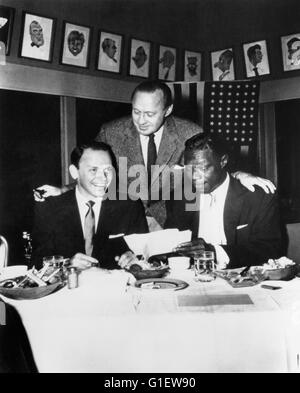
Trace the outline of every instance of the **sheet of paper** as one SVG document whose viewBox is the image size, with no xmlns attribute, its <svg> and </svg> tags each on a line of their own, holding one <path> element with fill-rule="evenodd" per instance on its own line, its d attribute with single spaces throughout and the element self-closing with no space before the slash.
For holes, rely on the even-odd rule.
<svg viewBox="0 0 300 393">
<path fill-rule="evenodd" d="M 179 229 L 169 229 L 143 234 L 136 234 L 125 236 L 124 238 L 129 248 L 137 255 L 144 255 L 145 258 L 149 258 L 150 256 L 160 254 L 172 252 L 175 247 L 179 244 L 185 242 L 190 242 L 192 234 L 190 230 L 182 231 L 177 230 Z"/>
</svg>

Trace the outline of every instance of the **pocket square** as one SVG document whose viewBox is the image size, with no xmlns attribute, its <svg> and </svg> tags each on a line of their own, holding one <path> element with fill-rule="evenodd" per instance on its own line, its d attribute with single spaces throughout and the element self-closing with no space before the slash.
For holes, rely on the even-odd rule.
<svg viewBox="0 0 300 393">
<path fill-rule="evenodd" d="M 109 235 L 109 239 L 114 239 L 115 238 L 122 237 L 126 234 L 122 233 L 121 234 L 111 235 Z"/>
<path fill-rule="evenodd" d="M 235 229 L 239 230 L 244 228 L 248 226 L 248 224 L 245 224 L 237 226 L 237 228 Z"/>
</svg>

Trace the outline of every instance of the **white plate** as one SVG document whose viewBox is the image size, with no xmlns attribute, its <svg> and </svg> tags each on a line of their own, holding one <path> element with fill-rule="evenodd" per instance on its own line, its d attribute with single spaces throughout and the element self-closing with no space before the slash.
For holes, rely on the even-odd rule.
<svg viewBox="0 0 300 393">
<path fill-rule="evenodd" d="M 150 290 L 148 289 L 161 290 L 175 290 L 173 291 L 180 290 L 186 288 L 189 284 L 184 281 L 176 279 L 168 278 L 149 278 L 151 279 L 147 279 L 137 280 L 135 283 L 135 287 L 139 288 L 140 289 L 145 289 Z"/>
</svg>

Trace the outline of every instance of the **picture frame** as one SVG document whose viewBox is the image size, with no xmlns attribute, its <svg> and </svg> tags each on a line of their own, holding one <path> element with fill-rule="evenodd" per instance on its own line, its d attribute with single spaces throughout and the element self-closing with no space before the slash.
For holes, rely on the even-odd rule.
<svg viewBox="0 0 300 393">
<path fill-rule="evenodd" d="M 281 37 L 281 45 L 283 65 L 283 70 L 286 71 L 290 71 L 300 69 L 300 33 L 296 33 Z"/>
<path fill-rule="evenodd" d="M 88 26 L 75 24 L 64 20 L 63 27 L 63 38 L 61 54 L 61 64 L 75 66 L 84 68 L 88 68 L 89 53 L 91 33 L 91 27 Z"/>
<path fill-rule="evenodd" d="M 13 25 L 14 20 L 15 10 L 14 8 L 4 6 L 0 6 L 0 42 L 2 42 L 5 46 L 5 51 L 3 47 L 3 53 L 4 51 L 5 55 L 9 55 L 10 51 L 11 40 Z"/>
<path fill-rule="evenodd" d="M 21 33 L 21 38 L 20 57 L 29 58 L 47 62 L 52 62 L 52 56 L 53 48 L 56 19 L 44 16 L 37 14 L 24 11 L 23 14 L 23 19 Z"/>
<path fill-rule="evenodd" d="M 261 76 L 270 74 L 270 70 L 266 40 L 262 40 L 243 44 L 243 50 L 245 66 L 246 74 L 246 78 L 256 78 Z"/>
<path fill-rule="evenodd" d="M 119 34 L 112 33 L 104 31 L 99 31 L 98 48 L 97 67 L 96 65 L 97 70 L 106 71 L 116 73 L 121 73 L 121 64 L 123 52 L 123 36 Z"/>
<path fill-rule="evenodd" d="M 234 54 L 233 47 L 220 50 L 211 52 L 210 58 L 211 62 L 211 73 L 213 81 L 230 81 L 235 80 Z"/>
<path fill-rule="evenodd" d="M 177 56 L 177 52 L 176 48 L 162 45 L 159 45 L 158 69 L 158 79 L 165 81 L 175 81 L 176 79 L 176 72 Z"/>
<path fill-rule="evenodd" d="M 200 52 L 191 51 L 185 50 L 184 53 L 184 81 L 193 82 L 197 82 L 201 80 L 202 62 L 201 64 L 202 58 L 202 53 Z"/>
<path fill-rule="evenodd" d="M 129 71 L 129 75 L 141 77 L 145 78 L 149 78 L 150 70 L 151 48 L 151 44 L 149 41 L 145 41 L 134 38 L 132 38 L 130 42 L 130 48 Z"/>
</svg>

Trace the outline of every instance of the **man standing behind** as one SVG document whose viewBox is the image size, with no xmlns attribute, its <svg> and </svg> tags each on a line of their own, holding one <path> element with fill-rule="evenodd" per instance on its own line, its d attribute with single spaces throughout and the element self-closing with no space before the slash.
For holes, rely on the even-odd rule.
<svg viewBox="0 0 300 393">
<path fill-rule="evenodd" d="M 115 160 L 112 152 L 109 146 L 102 142 L 93 142 L 74 149 L 71 155 L 71 162 L 70 171 L 71 175 L 76 182 L 76 188 L 58 197 L 50 198 L 44 203 L 38 205 L 34 233 L 35 248 L 33 260 L 37 267 L 41 263 L 42 257 L 50 255 L 62 255 L 66 258 L 70 258 L 73 265 L 83 269 L 99 262 L 100 267 L 107 268 L 116 268 L 115 257 L 128 250 L 121 236 L 136 233 L 146 233 L 148 229 L 141 201 L 121 200 L 106 199 L 106 192 L 113 179 L 114 169 L 113 164 Z"/>
<path fill-rule="evenodd" d="M 230 176 L 226 170 L 226 166 L 228 162 L 228 148 L 222 140 L 214 135 L 198 134 L 187 141 L 184 154 L 185 165 L 189 167 L 193 189 L 195 191 L 194 198 L 190 201 L 185 187 L 185 198 L 167 202 L 167 216 L 166 228 L 191 229 L 194 237 L 191 242 L 179 245 L 176 251 L 183 255 L 192 256 L 194 252 L 202 250 L 214 250 L 219 268 L 233 268 L 251 265 L 259 265 L 267 262 L 269 258 L 275 258 L 280 257 L 281 236 L 279 222 L 279 216 L 276 197 L 271 194 L 267 194 L 259 189 L 253 193 L 246 189 L 236 180 Z"/>
</svg>

